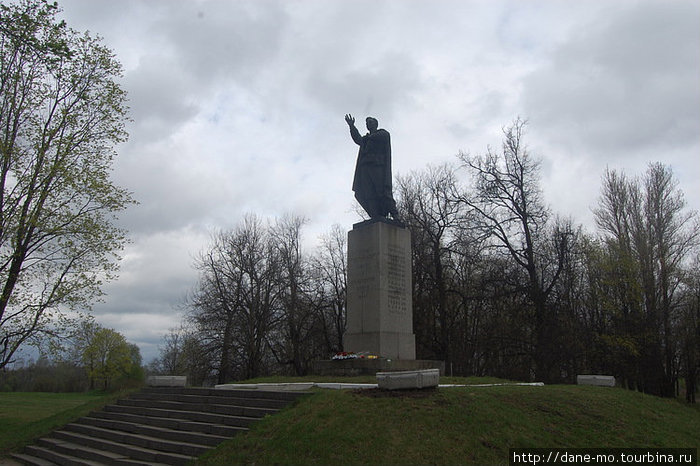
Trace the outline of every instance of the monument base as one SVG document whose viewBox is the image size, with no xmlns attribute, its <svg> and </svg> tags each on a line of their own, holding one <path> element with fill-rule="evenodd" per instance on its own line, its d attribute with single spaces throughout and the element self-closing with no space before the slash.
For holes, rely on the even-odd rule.
<svg viewBox="0 0 700 466">
<path fill-rule="evenodd" d="M 416 360 L 415 339 L 412 327 L 413 323 L 412 302 L 411 241 L 410 231 L 396 222 L 385 219 L 375 219 L 354 225 L 348 234 L 347 273 L 347 325 L 343 343 L 343 350 L 358 353 L 365 352 L 387 359 Z"/>
<path fill-rule="evenodd" d="M 445 376 L 445 361 L 426 360 L 388 359 L 384 358 L 372 359 L 358 359 L 330 360 L 321 360 L 313 361 L 312 369 L 313 375 L 336 376 L 345 376 L 374 375 L 378 372 L 408 371 L 430 369 L 438 369 L 441 375 Z"/>
<path fill-rule="evenodd" d="M 346 347 L 354 349 L 354 351 L 359 352 L 365 349 L 373 349 L 373 353 L 402 360 L 415 360 L 415 335 L 413 334 L 394 332 L 368 332 L 364 333 L 346 333 L 344 337 L 344 343 Z"/>
</svg>

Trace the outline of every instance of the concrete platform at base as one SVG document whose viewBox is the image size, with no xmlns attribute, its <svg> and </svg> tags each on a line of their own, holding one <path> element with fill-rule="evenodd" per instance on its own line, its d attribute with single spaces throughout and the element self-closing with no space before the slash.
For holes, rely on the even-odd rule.
<svg viewBox="0 0 700 466">
<path fill-rule="evenodd" d="M 300 383 L 273 383 L 251 384 L 238 384 L 236 383 L 215 385 L 215 389 L 222 390 L 238 390 L 245 389 L 249 390 L 274 391 L 302 391 L 309 390 L 312 388 L 339 389 L 364 389 L 377 388 L 377 384 L 348 383 L 318 382 L 302 382 Z"/>
<path fill-rule="evenodd" d="M 331 382 L 305 382 L 301 383 L 275 383 L 253 384 L 235 384 L 237 383 L 215 385 L 215 389 L 222 390 L 240 390 L 245 389 L 249 390 L 292 391 L 306 391 L 312 388 L 333 389 L 340 390 L 349 389 L 353 390 L 362 389 L 374 389 L 379 388 L 379 383 L 353 383 Z M 534 383 L 507 383 L 485 384 L 439 384 L 438 388 L 462 388 L 510 386 L 521 386 L 540 387 L 545 385 L 541 381 Z M 0 466 L 4 466 L 1 462 Z"/>
<path fill-rule="evenodd" d="M 322 360 L 314 361 L 312 367 L 312 371 L 314 375 L 346 376 L 369 375 L 374 375 L 378 372 L 409 371 L 429 369 L 438 369 L 441 376 L 445 374 L 445 361 L 423 360 L 385 359 L 386 358 L 370 359 L 358 359 L 332 360 Z"/>
</svg>

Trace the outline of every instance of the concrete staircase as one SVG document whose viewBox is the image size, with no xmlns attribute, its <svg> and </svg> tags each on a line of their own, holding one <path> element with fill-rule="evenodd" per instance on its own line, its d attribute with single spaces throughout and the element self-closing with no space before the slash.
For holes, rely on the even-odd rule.
<svg viewBox="0 0 700 466">
<path fill-rule="evenodd" d="M 273 414 L 306 393 L 256 390 L 221 390 L 201 388 L 148 388 L 119 401 L 114 405 L 109 405 L 55 431 L 48 437 L 39 439 L 36 444 L 26 447 L 23 453 L 13 455 L 14 459 L 28 465 L 184 465 L 222 442 L 247 429 L 252 424 L 264 416 Z"/>
</svg>

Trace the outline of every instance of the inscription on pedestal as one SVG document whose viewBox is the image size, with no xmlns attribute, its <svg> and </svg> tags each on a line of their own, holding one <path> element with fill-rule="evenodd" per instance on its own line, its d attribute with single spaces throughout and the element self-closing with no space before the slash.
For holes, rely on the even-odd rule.
<svg viewBox="0 0 700 466">
<path fill-rule="evenodd" d="M 387 289 L 388 299 L 388 309 L 391 314 L 407 314 L 407 304 L 406 293 L 412 291 L 407 288 L 406 277 L 406 252 L 404 248 L 394 245 L 389 245 L 387 256 L 387 277 L 388 285 Z"/>
</svg>

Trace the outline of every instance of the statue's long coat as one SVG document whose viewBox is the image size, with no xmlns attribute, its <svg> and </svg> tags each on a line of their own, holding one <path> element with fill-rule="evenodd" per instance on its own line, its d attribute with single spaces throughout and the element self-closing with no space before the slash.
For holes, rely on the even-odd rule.
<svg viewBox="0 0 700 466">
<path fill-rule="evenodd" d="M 352 126 L 351 131 L 352 139 L 360 146 L 357 160 L 352 188 L 359 200 L 363 199 L 388 200 L 392 199 L 391 151 L 390 136 L 389 132 L 383 129 L 378 129 L 374 132 L 361 136 L 356 128 Z"/>
</svg>

